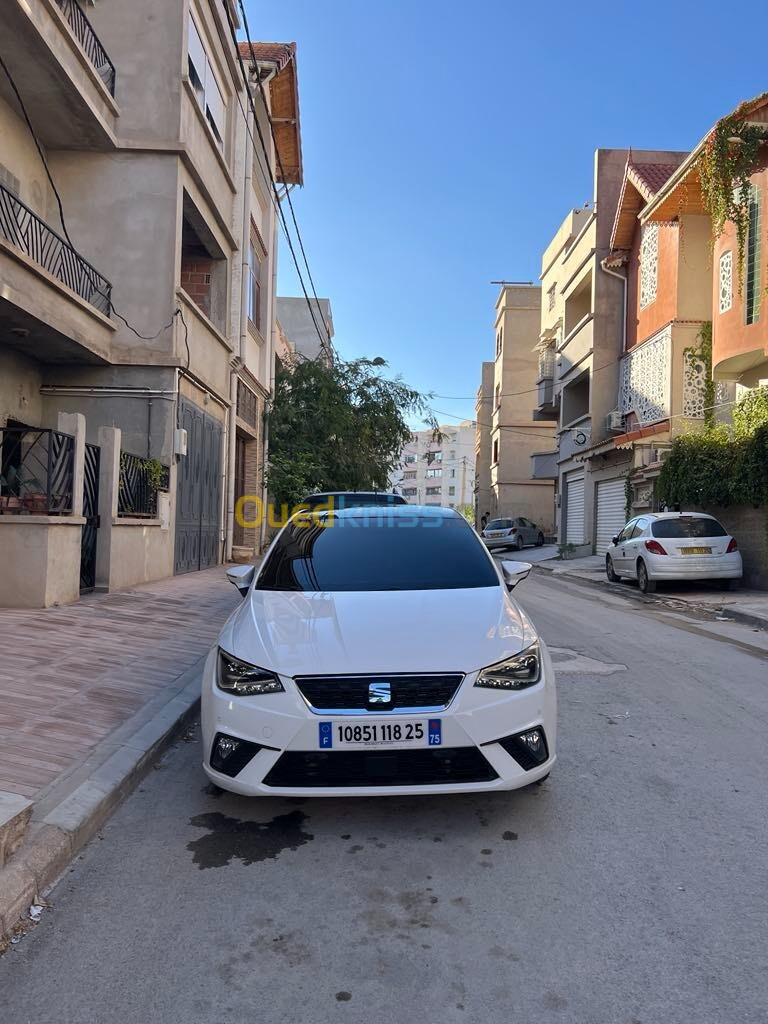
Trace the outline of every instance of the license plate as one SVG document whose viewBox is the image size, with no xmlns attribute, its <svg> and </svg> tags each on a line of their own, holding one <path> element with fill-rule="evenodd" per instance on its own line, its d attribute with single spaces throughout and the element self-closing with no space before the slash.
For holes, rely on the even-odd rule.
<svg viewBox="0 0 768 1024">
<path fill-rule="evenodd" d="M 495 538 L 499 537 L 504 536 L 504 535 L 503 531 L 494 531 L 489 533 L 485 534 L 489 538 Z"/>
<path fill-rule="evenodd" d="M 687 555 L 692 555 L 711 554 L 711 547 L 686 547 L 680 549 L 682 554 Z"/>
<path fill-rule="evenodd" d="M 326 721 L 319 723 L 319 749 L 325 749 L 359 747 L 424 747 L 442 745 L 441 719 L 430 719 L 417 721 L 399 722 L 355 723 Z"/>
</svg>

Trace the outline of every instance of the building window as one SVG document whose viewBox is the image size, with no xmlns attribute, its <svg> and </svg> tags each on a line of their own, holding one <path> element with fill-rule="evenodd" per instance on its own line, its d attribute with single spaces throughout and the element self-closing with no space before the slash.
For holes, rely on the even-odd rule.
<svg viewBox="0 0 768 1024">
<path fill-rule="evenodd" d="M 451 496 L 455 496 L 456 490 L 455 486 L 449 486 L 448 491 L 448 495 Z"/>
<path fill-rule="evenodd" d="M 501 385 L 497 383 L 495 390 L 495 407 L 496 409 L 500 408 L 501 389 Z"/>
<path fill-rule="evenodd" d="M 720 314 L 726 313 L 732 308 L 733 286 L 733 255 L 731 249 L 721 254 L 719 265 L 719 310 Z"/>
<path fill-rule="evenodd" d="M 760 238 L 761 214 L 760 194 L 757 189 L 752 187 L 749 199 L 749 224 L 746 255 L 745 286 L 746 297 L 745 324 L 750 325 L 758 322 L 760 311 L 760 253 L 761 249 Z"/>
<path fill-rule="evenodd" d="M 493 443 L 493 464 L 498 463 L 498 459 L 499 449 L 498 439 L 495 439 Z"/>
<path fill-rule="evenodd" d="M 438 468 L 431 468 L 426 470 L 426 474 L 425 474 L 427 478 L 437 478 L 442 476 L 442 469 Z"/>
<path fill-rule="evenodd" d="M 657 293 L 658 269 L 658 224 L 646 224 L 642 230 L 642 237 L 640 249 L 640 309 L 644 308 L 655 301 Z"/>
<path fill-rule="evenodd" d="M 432 486 L 430 487 L 426 487 L 426 495 L 431 496 L 441 495 L 441 486 Z"/>
<path fill-rule="evenodd" d="M 456 451 L 452 449 L 449 453 L 449 458 L 453 461 L 456 457 Z"/>
<path fill-rule="evenodd" d="M 403 460 L 405 464 L 411 464 L 417 462 L 417 455 L 410 453 L 405 455 Z"/>
<path fill-rule="evenodd" d="M 220 148 L 222 148 L 225 133 L 226 109 L 223 96 L 193 17 L 189 16 L 188 61 L 188 77 L 200 107 Z"/>
<path fill-rule="evenodd" d="M 253 428 L 257 429 L 259 416 L 258 409 L 258 399 L 255 393 L 238 377 L 237 384 L 237 417 Z"/>
<path fill-rule="evenodd" d="M 496 348 L 495 353 L 497 357 L 501 354 L 502 350 L 503 342 L 503 327 L 500 327 L 496 335 Z"/>
<path fill-rule="evenodd" d="M 455 478 L 456 472 L 457 471 L 453 468 L 449 470 L 449 475 L 451 478 Z"/>
<path fill-rule="evenodd" d="M 409 480 L 416 479 L 417 475 L 416 471 L 406 471 L 403 475 L 403 479 Z"/>
<path fill-rule="evenodd" d="M 412 497 L 417 495 L 417 488 L 413 487 L 402 488 L 402 494 L 408 497 Z"/>
<path fill-rule="evenodd" d="M 249 251 L 248 269 L 249 273 L 248 302 L 248 319 L 260 331 L 262 323 L 261 292 L 262 264 L 264 249 L 255 226 L 252 223 Z"/>
<path fill-rule="evenodd" d="M 548 311 L 552 311 L 555 307 L 556 283 L 549 288 L 547 293 L 548 305 Z"/>
</svg>

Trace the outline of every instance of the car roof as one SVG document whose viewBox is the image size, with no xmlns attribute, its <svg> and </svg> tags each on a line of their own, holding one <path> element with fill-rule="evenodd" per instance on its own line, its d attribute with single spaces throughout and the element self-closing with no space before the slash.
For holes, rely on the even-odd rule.
<svg viewBox="0 0 768 1024">
<path fill-rule="evenodd" d="M 695 517 L 700 518 L 709 518 L 714 520 L 717 518 L 704 512 L 658 512 L 656 513 L 639 513 L 633 518 L 648 518 L 657 520 L 664 519 L 687 518 Z"/>
<path fill-rule="evenodd" d="M 352 507 L 340 509 L 335 509 L 330 513 L 326 510 L 321 510 L 318 514 L 322 516 L 332 515 L 337 518 L 368 518 L 376 516 L 393 516 L 397 518 L 415 518 L 465 519 L 456 510 L 441 506 L 418 505 L 407 504 L 403 505 Z"/>
</svg>

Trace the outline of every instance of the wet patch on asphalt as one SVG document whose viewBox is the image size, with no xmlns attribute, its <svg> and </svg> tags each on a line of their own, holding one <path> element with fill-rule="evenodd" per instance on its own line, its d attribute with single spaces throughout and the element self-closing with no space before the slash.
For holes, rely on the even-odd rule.
<svg viewBox="0 0 768 1024">
<path fill-rule="evenodd" d="M 193 855 L 193 862 L 201 869 L 229 866 L 234 858 L 247 866 L 269 859 L 275 859 L 286 850 L 295 850 L 314 839 L 314 835 L 305 831 L 303 825 L 308 816 L 301 811 L 296 810 L 276 817 L 267 822 L 244 820 L 228 816 L 220 812 L 210 812 L 193 816 L 189 821 L 194 827 L 207 830 L 206 834 L 188 843 L 187 848 Z"/>
</svg>

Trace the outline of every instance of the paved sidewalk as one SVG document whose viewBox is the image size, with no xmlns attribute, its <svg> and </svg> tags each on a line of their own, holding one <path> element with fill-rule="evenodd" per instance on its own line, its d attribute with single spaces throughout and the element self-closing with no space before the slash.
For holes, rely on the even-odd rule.
<svg viewBox="0 0 768 1024">
<path fill-rule="evenodd" d="M 719 614 L 768 629 L 768 592 L 743 589 L 732 591 L 721 591 L 716 584 L 704 584 L 697 582 L 668 582 L 660 585 L 655 595 L 649 596 L 645 599 L 673 600 L 689 606 Z M 622 584 L 609 584 L 605 574 L 605 557 L 598 554 L 580 558 L 563 560 L 552 558 L 537 562 L 537 568 L 563 577 L 584 581 L 614 589 L 621 593 L 640 596 L 636 585 L 629 581 Z"/>
<path fill-rule="evenodd" d="M 0 791 L 36 800 L 57 781 L 80 766 L 104 740 L 188 671 L 208 651 L 225 619 L 237 604 L 238 594 L 226 578 L 223 566 L 117 592 L 89 595 L 74 605 L 38 610 L 0 610 L 0 770 Z"/>
</svg>

